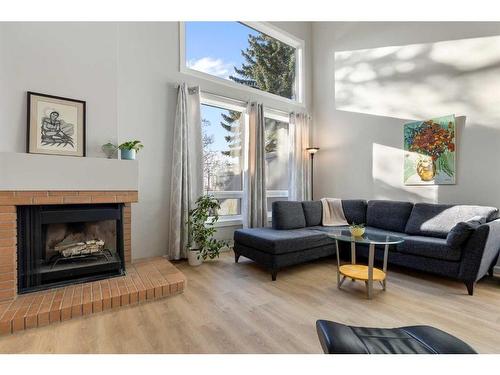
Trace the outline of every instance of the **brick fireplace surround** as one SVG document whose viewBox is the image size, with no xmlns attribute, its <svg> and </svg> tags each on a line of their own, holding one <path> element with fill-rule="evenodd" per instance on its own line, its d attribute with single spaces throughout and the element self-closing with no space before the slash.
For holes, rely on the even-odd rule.
<svg viewBox="0 0 500 375">
<path fill-rule="evenodd" d="M 131 262 L 131 204 L 138 201 L 138 191 L 0 191 L 0 335 L 70 319 L 148 300 L 166 297 L 183 291 L 186 283 L 184 275 L 165 259 L 161 257 Z M 124 237 L 124 253 L 127 275 L 98 281 L 73 285 L 17 296 L 17 222 L 16 205 L 78 204 L 96 204 L 98 203 L 124 203 L 123 215 Z"/>
</svg>

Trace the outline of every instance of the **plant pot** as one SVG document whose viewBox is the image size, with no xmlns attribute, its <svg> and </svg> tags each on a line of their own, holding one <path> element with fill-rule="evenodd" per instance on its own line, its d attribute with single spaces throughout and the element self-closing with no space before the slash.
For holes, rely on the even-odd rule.
<svg viewBox="0 0 500 375">
<path fill-rule="evenodd" d="M 135 160 L 136 158 L 136 150 L 133 149 L 131 150 L 122 149 L 121 152 L 121 159 L 124 160 Z"/>
<path fill-rule="evenodd" d="M 202 264 L 203 262 L 203 260 L 200 255 L 200 251 L 195 249 L 189 249 L 188 252 L 188 261 L 189 265 L 194 266 L 198 266 Z"/>
</svg>

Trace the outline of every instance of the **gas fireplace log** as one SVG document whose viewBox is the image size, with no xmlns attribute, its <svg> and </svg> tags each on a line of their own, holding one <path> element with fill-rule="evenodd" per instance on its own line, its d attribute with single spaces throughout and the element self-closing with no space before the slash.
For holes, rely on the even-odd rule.
<svg viewBox="0 0 500 375">
<path fill-rule="evenodd" d="M 73 248 L 78 246 L 85 247 L 85 243 L 84 242 L 80 242 L 62 243 L 62 242 L 54 246 L 54 250 L 60 252 L 64 250 Z"/>
<path fill-rule="evenodd" d="M 104 241 L 96 239 L 83 242 L 64 243 L 64 241 L 54 246 L 54 250 L 60 253 L 62 256 L 67 257 L 82 255 L 86 255 L 102 251 L 104 248 Z"/>
</svg>

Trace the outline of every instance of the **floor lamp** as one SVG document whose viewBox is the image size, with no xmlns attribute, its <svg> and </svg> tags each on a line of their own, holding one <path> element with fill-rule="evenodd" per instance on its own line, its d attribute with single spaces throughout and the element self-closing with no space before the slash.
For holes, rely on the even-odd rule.
<svg viewBox="0 0 500 375">
<path fill-rule="evenodd" d="M 313 188 L 313 184 L 314 178 L 313 179 L 314 163 L 314 157 L 315 153 L 319 151 L 319 147 L 308 147 L 306 149 L 310 156 L 311 166 L 311 200 L 313 200 L 313 192 L 314 192 Z"/>
</svg>

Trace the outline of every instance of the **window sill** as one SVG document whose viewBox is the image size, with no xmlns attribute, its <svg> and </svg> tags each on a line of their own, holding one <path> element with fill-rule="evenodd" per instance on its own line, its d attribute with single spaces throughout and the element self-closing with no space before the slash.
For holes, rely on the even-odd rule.
<svg viewBox="0 0 500 375">
<path fill-rule="evenodd" d="M 243 223 L 242 218 L 239 214 L 238 216 L 234 216 L 229 218 L 220 218 L 219 221 L 214 224 L 215 225 L 213 226 L 217 228 L 222 227 L 241 226 Z"/>
<path fill-rule="evenodd" d="M 243 225 L 243 221 L 241 217 L 238 216 L 234 218 L 223 219 L 219 219 L 219 221 L 213 225 L 217 228 L 222 227 L 241 226 Z M 268 214 L 268 223 L 272 223 L 272 216 L 270 212 Z"/>
<path fill-rule="evenodd" d="M 243 93 L 247 93 L 278 101 L 286 104 L 295 106 L 301 108 L 305 108 L 305 99 L 297 100 L 284 97 L 271 93 L 264 91 L 251 87 L 240 84 L 206 73 L 190 68 L 184 65 L 180 65 L 180 73 L 186 75 L 207 81 L 238 90 Z"/>
</svg>

